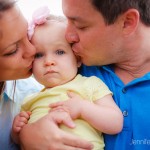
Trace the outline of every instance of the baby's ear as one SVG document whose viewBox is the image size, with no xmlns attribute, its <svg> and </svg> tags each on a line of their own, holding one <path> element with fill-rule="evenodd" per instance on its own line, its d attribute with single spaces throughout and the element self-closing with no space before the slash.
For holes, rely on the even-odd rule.
<svg viewBox="0 0 150 150">
<path fill-rule="evenodd" d="M 82 62 L 81 61 L 81 57 L 80 56 L 76 56 L 77 60 L 77 67 L 79 68 L 81 66 Z"/>
</svg>

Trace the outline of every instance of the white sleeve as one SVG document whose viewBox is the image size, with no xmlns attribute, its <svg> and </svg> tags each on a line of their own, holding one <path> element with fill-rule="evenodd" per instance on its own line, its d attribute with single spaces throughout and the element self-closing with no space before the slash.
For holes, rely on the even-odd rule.
<svg viewBox="0 0 150 150">
<path fill-rule="evenodd" d="M 23 99 L 27 96 L 34 93 L 39 92 L 43 87 L 44 86 L 40 84 L 33 78 L 35 77 L 30 76 L 32 77 L 30 77 L 26 79 L 24 79 L 16 80 L 16 86 L 14 89 L 15 82 L 13 81 L 8 81 L 6 82 L 6 86 L 5 91 L 8 96 L 16 102 L 21 104 Z"/>
</svg>

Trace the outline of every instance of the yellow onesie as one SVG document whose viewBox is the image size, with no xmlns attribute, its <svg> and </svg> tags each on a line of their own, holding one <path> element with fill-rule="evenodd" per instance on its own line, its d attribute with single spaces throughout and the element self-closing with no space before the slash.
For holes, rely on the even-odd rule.
<svg viewBox="0 0 150 150">
<path fill-rule="evenodd" d="M 84 77 L 79 74 L 71 81 L 63 85 L 57 86 L 52 88 L 44 89 L 40 92 L 33 95 L 27 97 L 24 101 L 22 106 L 22 110 L 25 111 L 31 111 L 32 113 L 29 120 L 29 124 L 36 121 L 40 118 L 46 115 L 49 111 L 50 110 L 49 105 L 51 103 L 68 100 L 69 98 L 67 95 L 67 91 L 71 91 L 78 94 L 79 95 L 84 99 L 93 102 L 109 94 L 112 94 L 110 90 L 108 88 L 101 80 L 94 76 L 90 77 Z M 76 119 L 75 121 L 76 127 L 73 129 L 71 129 L 62 124 L 61 126 L 62 129 L 80 136 L 80 137 L 92 142 L 94 145 L 94 150 L 103 150 L 104 148 L 104 143 L 102 133 L 98 131 L 85 121 L 80 119 Z M 100 119 L 102 118 L 97 118 Z"/>
</svg>

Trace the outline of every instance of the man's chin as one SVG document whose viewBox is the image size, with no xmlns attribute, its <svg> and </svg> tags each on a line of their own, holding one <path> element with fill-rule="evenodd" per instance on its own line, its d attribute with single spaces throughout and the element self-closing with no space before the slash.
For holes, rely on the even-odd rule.
<svg viewBox="0 0 150 150">
<path fill-rule="evenodd" d="M 90 62 L 83 59 L 81 61 L 84 65 L 89 66 L 93 66 L 95 64 L 90 63 Z"/>
</svg>

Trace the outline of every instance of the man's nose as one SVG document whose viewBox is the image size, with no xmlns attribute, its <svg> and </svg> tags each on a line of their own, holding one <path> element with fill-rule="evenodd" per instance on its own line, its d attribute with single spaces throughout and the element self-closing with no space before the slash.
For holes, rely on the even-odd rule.
<svg viewBox="0 0 150 150">
<path fill-rule="evenodd" d="M 65 34 L 66 40 L 70 43 L 75 43 L 79 42 L 79 37 L 77 33 L 73 30 L 72 30 L 69 28 L 68 27 Z"/>
</svg>

